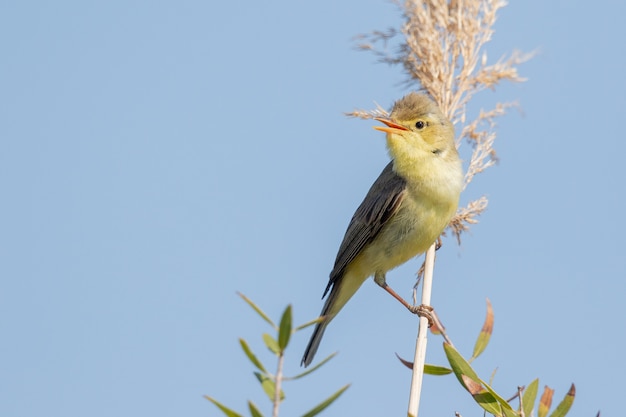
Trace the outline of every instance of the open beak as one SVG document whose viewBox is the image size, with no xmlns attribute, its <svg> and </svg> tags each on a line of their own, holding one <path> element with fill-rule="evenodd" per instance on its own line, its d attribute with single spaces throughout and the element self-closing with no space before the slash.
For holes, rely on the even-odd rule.
<svg viewBox="0 0 626 417">
<path fill-rule="evenodd" d="M 374 120 L 380 121 L 387 126 L 374 126 L 374 129 L 388 133 L 402 133 L 409 130 L 409 129 L 394 122 L 388 119 L 382 118 L 374 118 Z"/>
</svg>

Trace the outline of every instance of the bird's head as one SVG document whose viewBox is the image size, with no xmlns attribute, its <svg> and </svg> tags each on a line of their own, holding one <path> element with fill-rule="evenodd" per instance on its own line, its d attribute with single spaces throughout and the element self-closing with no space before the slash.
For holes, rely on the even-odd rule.
<svg viewBox="0 0 626 417">
<path fill-rule="evenodd" d="M 377 126 L 373 128 L 387 133 L 387 145 L 393 160 L 400 160 L 405 159 L 417 161 L 436 155 L 443 158 L 450 156 L 458 157 L 454 141 L 454 128 L 451 122 L 443 114 L 435 102 L 424 94 L 410 93 L 401 99 L 396 101 L 388 118 L 375 118 L 386 126 Z"/>
</svg>

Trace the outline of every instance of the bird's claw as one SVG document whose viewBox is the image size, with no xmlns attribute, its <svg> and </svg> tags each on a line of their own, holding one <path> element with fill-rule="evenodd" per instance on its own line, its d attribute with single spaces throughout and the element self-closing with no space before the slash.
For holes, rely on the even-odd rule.
<svg viewBox="0 0 626 417">
<path fill-rule="evenodd" d="M 428 327 L 430 327 L 434 324 L 433 313 L 432 315 L 433 310 L 434 310 L 432 306 L 425 305 L 421 304 L 423 305 L 418 305 L 410 306 L 409 309 L 412 313 L 418 315 L 419 317 L 423 317 L 427 318 L 428 322 Z"/>
</svg>

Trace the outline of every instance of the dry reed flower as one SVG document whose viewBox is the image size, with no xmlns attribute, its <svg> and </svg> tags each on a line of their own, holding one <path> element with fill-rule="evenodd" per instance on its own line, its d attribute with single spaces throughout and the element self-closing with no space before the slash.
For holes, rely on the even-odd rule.
<svg viewBox="0 0 626 417">
<path fill-rule="evenodd" d="M 495 138 L 495 119 L 505 114 L 516 103 L 496 103 L 491 110 L 481 110 L 475 119 L 468 121 L 466 107 L 471 98 L 477 93 L 486 89 L 493 89 L 502 81 L 521 82 L 526 81 L 518 74 L 517 66 L 530 59 L 533 55 L 514 51 L 507 57 L 503 57 L 493 64 L 489 64 L 483 48 L 491 39 L 497 11 L 507 3 L 502 0 L 434 0 L 426 1 L 409 0 L 395 2 L 402 12 L 404 22 L 400 32 L 392 28 L 385 31 L 377 31 L 357 37 L 359 49 L 372 52 L 383 62 L 393 65 L 401 65 L 406 75 L 405 83 L 409 86 L 418 85 L 435 99 L 442 110 L 456 126 L 462 125 L 457 141 L 457 149 L 465 142 L 471 147 L 471 155 L 465 176 L 465 186 L 471 182 L 475 176 L 498 162 L 494 145 Z M 461 234 L 478 222 L 477 218 L 486 208 L 489 201 L 483 196 L 460 208 L 448 226 L 460 245 Z M 374 111 L 356 110 L 347 115 L 366 119 L 388 115 L 386 111 L 379 106 Z M 399 35 L 403 36 L 394 52 L 389 52 L 390 45 Z"/>
</svg>

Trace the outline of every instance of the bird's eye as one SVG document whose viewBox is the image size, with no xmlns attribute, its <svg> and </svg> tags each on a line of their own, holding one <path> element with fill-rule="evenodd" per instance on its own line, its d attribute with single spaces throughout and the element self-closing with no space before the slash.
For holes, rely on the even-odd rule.
<svg viewBox="0 0 626 417">
<path fill-rule="evenodd" d="M 417 129 L 421 129 L 420 130 L 424 128 L 425 127 L 425 123 L 424 122 L 420 120 L 421 121 L 417 121 L 415 125 Z"/>
</svg>

